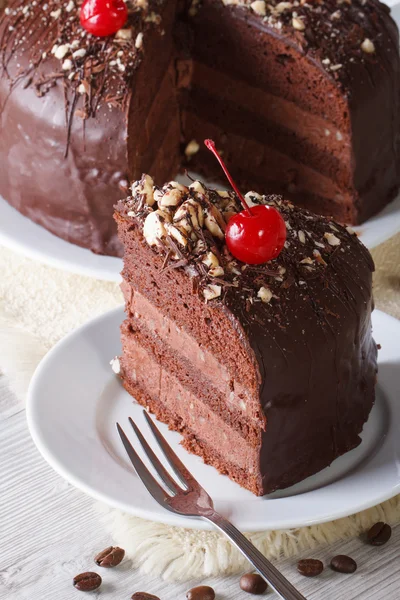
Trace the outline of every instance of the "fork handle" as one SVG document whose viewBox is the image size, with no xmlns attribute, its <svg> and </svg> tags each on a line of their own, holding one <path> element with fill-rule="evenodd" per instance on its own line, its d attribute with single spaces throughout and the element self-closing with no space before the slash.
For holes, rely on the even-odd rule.
<svg viewBox="0 0 400 600">
<path fill-rule="evenodd" d="M 306 600 L 304 596 L 298 591 L 294 587 L 250 541 L 234 526 L 220 514 L 214 512 L 209 515 L 202 517 L 209 521 L 227 536 L 231 541 L 255 568 L 274 590 L 279 595 L 282 600 Z"/>
</svg>

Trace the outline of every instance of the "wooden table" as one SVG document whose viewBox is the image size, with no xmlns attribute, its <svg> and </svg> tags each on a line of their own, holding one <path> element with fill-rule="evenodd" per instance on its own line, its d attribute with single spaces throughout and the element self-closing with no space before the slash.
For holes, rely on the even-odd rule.
<svg viewBox="0 0 400 600">
<path fill-rule="evenodd" d="M 4 380 L 0 377 L 0 564 L 0 600 L 70 600 L 82 598 L 100 598 L 104 600 L 129 600 L 134 591 L 145 591 L 157 595 L 163 600 L 184 600 L 186 591 L 193 585 L 204 583 L 196 581 L 177 584 L 166 583 L 157 578 L 142 575 L 132 568 L 128 557 L 118 568 L 109 570 L 97 568 L 93 561 L 94 554 L 113 542 L 101 529 L 92 499 L 70 486 L 49 467 L 38 453 L 28 433 L 23 406 L 14 402 Z M 331 556 L 340 553 L 350 554 L 359 564 L 358 571 L 353 575 L 340 575 L 327 568 L 321 576 L 315 579 L 306 579 L 296 573 L 296 560 L 284 560 L 279 563 L 281 569 L 309 600 L 400 600 L 400 527 L 396 527 L 390 542 L 385 547 L 375 548 L 364 544 L 358 539 L 308 553 L 328 563 Z M 74 574 L 94 569 L 105 578 L 100 591 L 85 595 L 71 587 Z M 238 586 L 238 577 L 212 579 L 207 583 L 214 587 L 220 600 L 245 600 L 252 597 L 242 592 Z M 265 598 L 275 598 L 270 592 Z"/>
</svg>

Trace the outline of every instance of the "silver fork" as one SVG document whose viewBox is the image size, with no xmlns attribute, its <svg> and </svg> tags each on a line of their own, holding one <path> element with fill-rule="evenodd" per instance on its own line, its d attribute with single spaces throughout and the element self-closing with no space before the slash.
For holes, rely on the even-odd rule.
<svg viewBox="0 0 400 600">
<path fill-rule="evenodd" d="M 200 485 L 177 456 L 160 432 L 146 411 L 142 411 L 159 446 L 182 486 L 170 475 L 153 451 L 139 429 L 130 417 L 129 421 L 145 453 L 156 472 L 170 493 L 161 486 L 146 467 L 134 449 L 121 426 L 117 422 L 117 429 L 129 457 L 139 477 L 153 498 L 166 509 L 174 513 L 194 518 L 199 518 L 210 522 L 218 529 L 223 532 L 283 600 L 306 600 L 304 596 L 279 572 L 243 534 L 226 519 L 214 510 L 213 502 L 209 495 Z"/>
</svg>

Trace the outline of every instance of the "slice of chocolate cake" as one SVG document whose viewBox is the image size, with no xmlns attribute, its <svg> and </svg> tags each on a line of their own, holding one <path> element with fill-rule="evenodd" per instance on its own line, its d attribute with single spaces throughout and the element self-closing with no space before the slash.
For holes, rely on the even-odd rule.
<svg viewBox="0 0 400 600">
<path fill-rule="evenodd" d="M 326 467 L 337 457 L 360 444 L 359 435 L 373 405 L 377 367 L 376 346 L 371 335 L 372 283 L 373 262 L 369 253 L 351 230 L 297 207 L 277 196 L 263 196 L 250 192 L 246 195 L 249 205 L 264 204 L 277 208 L 287 227 L 287 240 L 278 258 L 262 265 L 244 264 L 233 258 L 227 248 L 224 233 L 228 220 L 242 209 L 235 193 L 210 190 L 197 180 L 188 187 L 172 182 L 158 188 L 147 174 L 132 186 L 132 196 L 117 205 L 115 216 L 125 253 L 122 286 L 126 302 L 127 317 L 122 326 L 121 378 L 129 394 L 184 437 L 185 447 L 258 496 L 292 485 Z"/>
</svg>

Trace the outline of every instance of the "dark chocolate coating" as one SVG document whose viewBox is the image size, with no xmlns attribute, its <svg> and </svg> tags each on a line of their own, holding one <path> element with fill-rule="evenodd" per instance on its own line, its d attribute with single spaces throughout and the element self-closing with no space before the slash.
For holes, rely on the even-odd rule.
<svg viewBox="0 0 400 600">
<path fill-rule="evenodd" d="M 162 0 L 149 0 L 148 9 L 142 12 L 135 3 L 129 3 L 131 39 L 125 42 L 83 36 L 79 21 L 79 1 L 67 12 L 68 2 L 11 0 L 9 11 L 0 17 L 0 194 L 16 209 L 60 237 L 99 253 L 118 255 L 122 252 L 111 215 L 113 206 L 126 192 L 127 182 L 149 171 L 161 181 L 173 178 L 183 159 L 181 148 L 192 139 L 214 136 L 242 187 L 282 194 L 317 212 L 330 215 L 343 222 L 361 222 L 378 211 L 397 194 L 400 176 L 399 143 L 399 91 L 400 69 L 397 28 L 384 5 L 375 0 L 339 4 L 332 0 L 293 7 L 272 19 L 268 8 L 266 19 L 254 13 L 249 6 L 224 6 L 221 0 L 203 0 L 192 15 L 188 3 Z M 306 122 L 302 133 L 275 121 L 270 111 L 271 95 L 305 111 L 292 119 L 295 123 Z M 75 42 L 89 50 L 84 58 L 74 58 L 72 71 L 62 69 L 63 60 L 56 59 L 51 52 L 53 45 Z M 210 157 L 203 149 L 187 164 L 213 177 L 221 177 Z M 94 77 L 90 111 L 77 90 L 81 81 Z M 311 137 L 319 130 L 323 140 L 325 123 L 333 130 L 325 144 Z M 295 30 L 292 25 L 293 11 L 306 23 L 304 31 Z M 360 48 L 365 38 L 373 40 L 375 51 L 369 55 Z M 248 86 L 257 90 L 260 100 L 250 107 Z M 116 58 L 118 49 L 122 48 L 125 71 L 119 71 Z M 135 47 L 137 32 L 144 32 L 143 50 Z M 95 73 L 88 63 L 95 58 L 104 70 Z M 222 90 L 218 82 L 222 75 L 227 78 Z M 331 16 L 339 9 L 342 16 L 336 20 Z M 61 9 L 58 18 L 51 15 Z"/>
<path fill-rule="evenodd" d="M 79 5 L 71 12 L 76 33 L 62 33 L 51 25 L 53 20 L 50 13 L 61 5 L 57 2 L 38 0 L 36 6 L 16 0 L 10 7 L 31 5 L 24 28 L 34 27 L 28 41 L 9 40 L 8 28 L 18 17 L 4 15 L 0 25 L 1 60 L 0 65 L 0 194 L 20 212 L 60 237 L 98 253 L 110 255 L 122 255 L 112 215 L 114 204 L 127 193 L 129 179 L 147 169 L 155 170 L 164 178 L 177 169 L 178 135 L 179 127 L 173 89 L 173 74 L 169 68 L 172 49 L 171 35 L 165 41 L 158 26 L 145 22 L 134 13 L 130 18 L 133 40 L 120 45 L 107 39 L 86 37 L 81 45 L 88 48 L 87 56 L 75 66 L 78 82 L 68 80 L 69 71 L 62 71 L 62 61 L 51 55 L 51 49 L 61 37 L 62 41 L 80 40 Z M 92 113 L 84 120 L 79 112 L 87 110 L 83 97 L 76 90 L 80 79 L 90 80 L 90 75 L 82 75 L 92 57 L 98 60 L 103 70 L 93 76 Z M 107 55 L 101 51 L 105 44 L 112 47 L 113 56 L 122 48 L 130 61 L 122 74 L 115 65 L 112 70 L 107 64 Z M 153 1 L 150 8 L 161 11 L 163 26 L 170 32 L 175 4 Z M 143 45 L 148 45 L 146 53 L 135 50 L 135 35 L 143 31 Z M 159 149 L 154 128 L 161 137 L 171 133 L 173 153 L 169 140 Z M 29 67 L 30 61 L 44 52 L 48 54 L 32 71 Z M 165 103 L 169 106 L 161 111 L 154 99 L 158 93 L 158 103 Z M 42 17 L 43 27 L 35 25 Z M 148 112 L 151 108 L 152 114 L 148 124 Z M 48 80 L 51 86 L 39 85 Z M 22 28 L 19 24 L 18 36 L 22 35 Z"/>
</svg>

